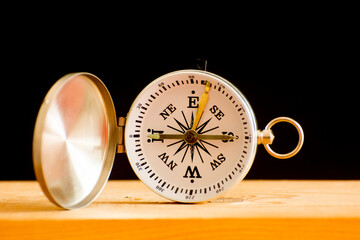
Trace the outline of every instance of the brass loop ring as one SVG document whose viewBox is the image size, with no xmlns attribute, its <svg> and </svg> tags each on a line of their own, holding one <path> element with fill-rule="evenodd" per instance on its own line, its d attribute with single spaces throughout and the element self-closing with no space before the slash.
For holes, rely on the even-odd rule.
<svg viewBox="0 0 360 240">
<path fill-rule="evenodd" d="M 287 117 L 278 117 L 269 122 L 265 128 L 266 130 L 270 130 L 274 125 L 280 122 L 286 122 L 291 124 L 297 129 L 299 137 L 299 140 L 297 145 L 295 149 L 292 151 L 288 153 L 284 154 L 280 154 L 275 152 L 270 148 L 269 144 L 265 144 L 265 148 L 270 155 L 276 158 L 281 159 L 285 159 L 290 158 L 297 154 L 300 150 L 302 147 L 304 140 L 304 133 L 302 128 L 299 123 L 292 119 Z"/>
</svg>

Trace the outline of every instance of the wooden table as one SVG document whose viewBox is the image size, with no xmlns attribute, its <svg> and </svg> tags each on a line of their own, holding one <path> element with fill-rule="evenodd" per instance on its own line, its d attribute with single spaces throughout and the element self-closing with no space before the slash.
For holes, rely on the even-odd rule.
<svg viewBox="0 0 360 240">
<path fill-rule="evenodd" d="M 139 181 L 109 181 L 105 188 L 95 202 L 84 208 L 76 210 L 63 210 L 51 204 L 43 194 L 38 184 L 33 181 L 14 181 L 0 182 L 0 239 L 126 239 L 259 239 L 360 239 L 360 181 L 291 181 L 245 180 L 228 193 L 217 199 L 202 204 L 183 204 L 169 201 L 155 194 Z"/>
</svg>

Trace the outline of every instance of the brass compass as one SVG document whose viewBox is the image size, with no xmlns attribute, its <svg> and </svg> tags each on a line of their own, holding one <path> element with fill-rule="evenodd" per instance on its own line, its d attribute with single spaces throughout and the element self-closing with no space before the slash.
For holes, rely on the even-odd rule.
<svg viewBox="0 0 360 240">
<path fill-rule="evenodd" d="M 272 120 L 262 132 L 258 130 L 254 113 L 244 95 L 229 81 L 213 73 L 199 70 L 182 70 L 166 74 L 156 79 L 143 89 L 134 101 L 126 117 L 117 118 L 111 96 L 102 81 L 90 73 L 76 73 L 67 75 L 56 82 L 47 95 L 40 109 L 36 123 L 33 144 L 33 156 L 36 175 L 45 193 L 52 202 L 64 208 L 71 209 L 82 207 L 92 202 L 100 192 L 107 180 L 113 164 L 115 153 L 126 153 L 133 169 L 141 181 L 156 193 L 168 199 L 181 202 L 201 202 L 219 196 L 241 181 L 246 175 L 252 165 L 258 144 L 264 144 L 267 151 L 276 158 L 288 158 L 293 156 L 301 149 L 304 139 L 303 130 L 297 122 L 287 117 L 282 117 Z M 297 129 L 299 136 L 299 143 L 292 152 L 285 154 L 276 153 L 269 147 L 274 138 L 270 127 L 279 122 L 289 122 Z"/>
</svg>

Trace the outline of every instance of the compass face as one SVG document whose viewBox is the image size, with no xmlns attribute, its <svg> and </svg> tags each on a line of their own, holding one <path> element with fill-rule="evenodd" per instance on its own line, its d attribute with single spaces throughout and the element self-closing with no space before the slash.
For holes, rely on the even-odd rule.
<svg viewBox="0 0 360 240">
<path fill-rule="evenodd" d="M 125 143 L 129 160 L 136 174 L 150 189 L 166 198 L 181 202 L 201 202 L 222 194 L 245 177 L 251 166 L 256 152 L 256 122 L 252 109 L 242 94 L 230 82 L 212 73 L 195 70 L 184 70 L 167 74 L 153 81 L 138 95 L 131 108 L 128 115 L 125 130 Z M 203 112 L 197 117 L 197 111 L 203 106 Z M 206 99 L 201 97 L 207 95 Z"/>
</svg>

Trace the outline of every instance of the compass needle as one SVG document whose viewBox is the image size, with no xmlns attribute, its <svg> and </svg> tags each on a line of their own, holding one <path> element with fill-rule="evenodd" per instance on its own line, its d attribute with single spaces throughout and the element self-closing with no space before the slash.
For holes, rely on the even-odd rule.
<svg viewBox="0 0 360 240">
<path fill-rule="evenodd" d="M 199 134 L 198 137 L 199 140 L 204 140 L 202 139 L 211 140 L 231 140 L 238 139 L 238 137 L 237 136 L 223 135 L 205 135 Z"/>
<path fill-rule="evenodd" d="M 160 140 L 165 139 L 188 139 L 187 136 L 192 138 L 190 140 L 195 139 L 194 142 L 196 142 L 196 140 L 204 140 L 202 139 L 211 140 L 231 140 L 238 139 L 238 136 L 222 135 L 212 135 L 196 134 L 198 133 L 192 131 L 191 129 L 184 134 L 157 134 L 159 133 L 152 134 L 147 136 L 148 138 Z"/>
<path fill-rule="evenodd" d="M 209 94 L 210 88 L 211 85 L 209 81 L 207 81 L 206 86 L 204 92 L 201 96 L 199 102 L 199 103 L 196 114 L 193 124 L 192 129 L 193 130 L 195 131 L 202 115 L 209 98 Z"/>
<path fill-rule="evenodd" d="M 184 134 L 160 134 L 157 133 L 149 135 L 146 137 L 159 140 L 164 139 L 184 139 Z"/>
<path fill-rule="evenodd" d="M 149 138 L 156 139 L 160 139 L 160 134 L 155 133 L 155 134 L 148 135 L 147 137 Z"/>
</svg>

